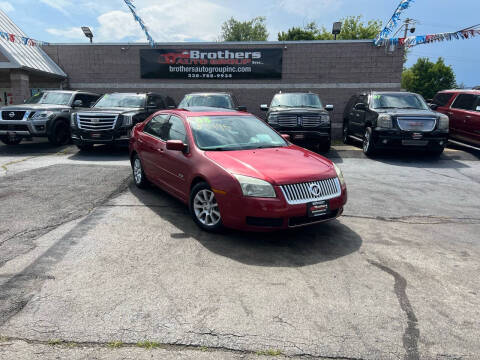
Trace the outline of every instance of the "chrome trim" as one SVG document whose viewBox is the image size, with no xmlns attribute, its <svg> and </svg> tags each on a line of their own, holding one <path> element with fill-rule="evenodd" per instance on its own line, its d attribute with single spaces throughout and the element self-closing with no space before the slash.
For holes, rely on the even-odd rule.
<svg viewBox="0 0 480 360">
<path fill-rule="evenodd" d="M 341 186 L 338 178 L 339 177 L 303 183 L 280 185 L 280 188 L 288 204 L 292 205 L 303 204 L 310 202 L 332 199 L 341 195 Z M 310 187 L 316 185 L 321 189 L 321 196 L 314 197 L 310 190 Z"/>
<path fill-rule="evenodd" d="M 120 114 L 104 113 L 76 113 L 77 126 L 79 130 L 90 131 L 109 131 L 115 129 L 119 115 Z M 95 119 L 95 116 L 103 117 L 104 122 L 100 121 L 93 123 L 87 124 L 85 120 L 88 119 Z M 84 121 L 84 124 L 82 124 L 82 116 Z"/>
<path fill-rule="evenodd" d="M 31 135 L 29 131 L 24 131 L 6 130 L 0 130 L 0 135 L 7 135 L 13 133 L 16 135 L 22 135 L 29 136 Z"/>
<path fill-rule="evenodd" d="M 432 131 L 437 127 L 438 119 L 437 117 L 429 117 L 411 116 L 413 117 L 407 116 L 396 116 L 395 119 L 400 130 L 404 131 L 415 132 L 428 132 Z M 421 121 L 427 121 L 425 120 L 432 121 L 433 119 L 433 125 L 434 126 L 429 129 L 406 129 L 402 127 L 400 121 L 416 121 L 414 120 Z"/>
</svg>

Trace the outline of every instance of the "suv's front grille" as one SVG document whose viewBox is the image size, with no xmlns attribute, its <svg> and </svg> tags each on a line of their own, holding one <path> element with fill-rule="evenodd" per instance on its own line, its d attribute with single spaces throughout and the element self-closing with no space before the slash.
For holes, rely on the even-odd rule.
<svg viewBox="0 0 480 360">
<path fill-rule="evenodd" d="M 114 114 L 99 114 L 79 113 L 77 115 L 78 125 L 79 129 L 90 131 L 95 131 L 110 130 L 114 129 L 116 121 L 118 115 Z"/>
<path fill-rule="evenodd" d="M 23 119 L 25 115 L 26 111 L 1 111 L 1 116 L 2 120 L 23 120 Z"/>
<path fill-rule="evenodd" d="M 304 183 L 300 183 L 287 185 L 281 185 L 280 187 L 286 199 L 289 204 L 301 204 L 314 201 L 325 200 L 337 197 L 341 195 L 341 189 L 338 177 L 329 179 Z"/>
<path fill-rule="evenodd" d="M 306 114 L 301 116 L 301 120 L 303 125 L 303 127 L 317 127 L 321 125 L 322 120 L 322 116 L 319 114 Z"/>
<path fill-rule="evenodd" d="M 279 114 L 278 117 L 278 122 L 279 126 L 284 127 L 296 127 L 298 122 L 297 119 L 297 115 L 285 114 Z"/>
<path fill-rule="evenodd" d="M 402 131 L 421 132 L 429 132 L 435 129 L 437 119 L 434 117 L 397 117 L 397 122 L 399 127 Z"/>
</svg>

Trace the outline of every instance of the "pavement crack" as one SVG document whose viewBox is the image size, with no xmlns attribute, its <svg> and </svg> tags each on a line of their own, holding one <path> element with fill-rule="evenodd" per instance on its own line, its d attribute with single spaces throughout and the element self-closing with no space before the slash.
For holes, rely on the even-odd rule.
<svg viewBox="0 0 480 360">
<path fill-rule="evenodd" d="M 406 292 L 407 282 L 405 278 L 395 271 L 384 265 L 372 260 L 366 260 L 372 265 L 387 273 L 393 277 L 395 281 L 394 286 L 394 290 L 402 311 L 407 315 L 407 326 L 404 332 L 403 339 L 403 346 L 406 352 L 404 359 L 407 360 L 418 360 L 419 358 L 418 342 L 420 331 L 417 326 L 418 325 L 418 321 Z"/>
<path fill-rule="evenodd" d="M 417 216 L 388 217 L 378 216 L 367 216 L 347 214 L 343 214 L 342 217 L 351 218 L 366 219 L 382 221 L 387 222 L 396 222 L 400 223 L 425 225 L 438 224 L 449 224 L 453 223 L 460 224 L 480 224 L 480 218 L 470 218 L 440 217 L 431 215 Z"/>
</svg>

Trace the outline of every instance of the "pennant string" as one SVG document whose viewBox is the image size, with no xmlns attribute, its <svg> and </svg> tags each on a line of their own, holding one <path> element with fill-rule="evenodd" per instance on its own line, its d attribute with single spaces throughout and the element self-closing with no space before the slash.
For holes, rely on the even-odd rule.
<svg viewBox="0 0 480 360">
<path fill-rule="evenodd" d="M 409 8 L 411 4 L 415 0 L 401 0 L 400 4 L 399 4 L 390 20 L 389 20 L 384 28 L 377 36 L 374 41 L 375 46 L 381 46 L 382 40 L 387 38 L 391 33 L 401 19 L 401 15 L 405 10 Z"/>
<path fill-rule="evenodd" d="M 130 10 L 135 20 L 136 21 L 137 21 L 144 32 L 149 43 L 151 47 L 155 47 L 155 43 L 153 39 L 149 33 L 147 28 L 143 21 L 137 14 L 135 5 L 133 4 L 133 0 L 124 0 L 124 1 Z"/>
<path fill-rule="evenodd" d="M 3 31 L 0 30 L 0 38 L 13 43 L 16 43 L 28 46 L 38 46 L 49 45 L 49 43 L 37 40 L 27 37 L 10 33 Z"/>
</svg>

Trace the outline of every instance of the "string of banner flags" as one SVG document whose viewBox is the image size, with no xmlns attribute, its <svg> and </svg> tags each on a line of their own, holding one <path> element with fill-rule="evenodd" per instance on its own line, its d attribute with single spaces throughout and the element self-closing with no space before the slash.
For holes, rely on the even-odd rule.
<svg viewBox="0 0 480 360">
<path fill-rule="evenodd" d="M 139 24 L 142 29 L 145 33 L 147 39 L 151 47 L 155 47 L 155 43 L 153 39 L 149 33 L 147 28 L 142 19 L 137 15 L 135 5 L 131 2 L 134 0 L 124 0 L 124 1 L 130 10 L 134 18 Z"/>
<path fill-rule="evenodd" d="M 377 36 L 374 40 L 374 45 L 379 46 L 387 46 L 391 47 L 399 45 L 408 48 L 418 45 L 444 41 L 461 40 L 470 39 L 480 35 L 480 24 L 478 25 L 457 31 L 415 36 L 411 36 L 402 38 L 387 38 L 397 26 L 400 21 L 402 13 L 410 7 L 415 0 L 401 0 L 393 15 L 387 23 L 385 27 Z"/>
<path fill-rule="evenodd" d="M 49 43 L 42 41 L 37 40 L 27 37 L 2 31 L 0 31 L 0 38 L 2 38 L 8 41 L 13 43 L 17 43 L 30 46 L 36 46 L 49 45 Z"/>
</svg>

